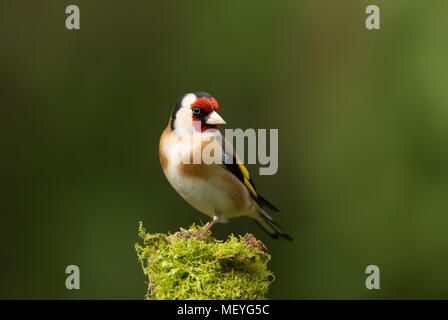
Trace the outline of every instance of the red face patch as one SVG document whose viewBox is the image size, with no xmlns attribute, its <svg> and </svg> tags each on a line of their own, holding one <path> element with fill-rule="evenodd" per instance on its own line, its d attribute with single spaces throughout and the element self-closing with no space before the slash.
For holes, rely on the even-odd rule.
<svg viewBox="0 0 448 320">
<path fill-rule="evenodd" d="M 200 97 L 202 98 L 197 98 L 194 103 L 191 104 L 191 108 L 197 106 L 206 112 L 210 112 L 214 110 L 219 111 L 219 107 L 218 103 L 215 98 L 211 97 L 213 98 Z"/>
<path fill-rule="evenodd" d="M 212 97 L 213 98 L 200 97 L 202 98 L 197 98 L 194 103 L 191 104 L 191 108 L 198 107 L 202 110 L 207 114 L 215 110 L 215 111 L 219 112 L 219 107 L 218 103 L 216 99 Z M 203 118 L 195 117 L 197 116 L 193 115 L 193 121 L 194 119 L 193 125 L 196 131 L 203 132 L 209 129 L 217 129 L 217 125 L 209 125 L 205 123 Z"/>
</svg>

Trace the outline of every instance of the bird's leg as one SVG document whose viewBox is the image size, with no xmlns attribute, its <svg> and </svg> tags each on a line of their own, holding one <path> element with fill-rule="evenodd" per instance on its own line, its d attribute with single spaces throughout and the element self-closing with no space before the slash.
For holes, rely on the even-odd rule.
<svg viewBox="0 0 448 320">
<path fill-rule="evenodd" d="M 199 233 L 187 233 L 186 235 L 189 237 L 203 238 L 206 234 L 211 228 L 219 219 L 218 216 L 214 216 L 212 220 L 207 223 Z"/>
<path fill-rule="evenodd" d="M 211 221 L 208 222 L 199 233 L 198 239 L 199 238 L 201 238 L 206 235 L 207 231 L 209 231 L 214 224 L 218 221 L 218 217 L 216 216 L 214 216 Z"/>
</svg>

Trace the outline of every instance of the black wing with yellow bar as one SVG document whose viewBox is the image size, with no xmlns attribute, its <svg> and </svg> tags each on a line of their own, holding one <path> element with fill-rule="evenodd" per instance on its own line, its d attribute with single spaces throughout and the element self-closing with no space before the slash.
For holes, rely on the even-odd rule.
<svg viewBox="0 0 448 320">
<path fill-rule="evenodd" d="M 257 203 L 263 207 L 267 207 L 274 211 L 279 212 L 279 209 L 274 205 L 257 193 L 255 185 L 252 178 L 251 178 L 249 173 L 245 166 L 237 161 L 234 155 L 232 155 L 223 150 L 223 163 L 226 168 L 230 171 L 247 187 L 250 192 L 252 196 L 257 202 Z"/>
</svg>

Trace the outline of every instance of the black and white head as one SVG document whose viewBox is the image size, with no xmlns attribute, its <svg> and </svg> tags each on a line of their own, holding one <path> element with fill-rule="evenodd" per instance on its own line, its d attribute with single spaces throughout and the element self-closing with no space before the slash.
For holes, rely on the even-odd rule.
<svg viewBox="0 0 448 320">
<path fill-rule="evenodd" d="M 170 124 L 172 131 L 181 131 L 192 134 L 196 131 L 199 132 L 204 132 L 210 129 L 217 129 L 219 124 L 226 124 L 223 118 L 218 114 L 219 108 L 217 100 L 208 93 L 204 92 L 196 92 L 192 93 L 188 93 L 182 96 L 177 102 L 172 113 Z"/>
</svg>

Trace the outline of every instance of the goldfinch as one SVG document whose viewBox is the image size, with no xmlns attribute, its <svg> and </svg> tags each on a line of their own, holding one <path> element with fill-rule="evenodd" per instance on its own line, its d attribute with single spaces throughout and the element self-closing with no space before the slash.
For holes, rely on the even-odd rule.
<svg viewBox="0 0 448 320">
<path fill-rule="evenodd" d="M 161 135 L 159 146 L 159 157 L 164 174 L 171 185 L 186 201 L 196 209 L 212 218 L 199 233 L 191 236 L 203 237 L 216 222 L 225 222 L 230 218 L 242 216 L 248 216 L 254 220 L 270 235 L 274 238 L 282 237 L 292 241 L 292 238 L 282 230 L 266 212 L 266 208 L 279 212 L 277 208 L 258 193 L 246 167 L 241 163 L 233 148 L 228 148 L 229 144 L 217 129 L 219 124 L 226 124 L 223 118 L 218 114 L 219 106 L 215 98 L 205 92 L 196 92 L 183 95 L 177 102 L 171 115 L 168 125 Z M 212 150 L 211 155 L 222 158 L 222 162 L 194 161 L 197 154 L 202 155 L 205 148 Z M 214 149 L 220 151 L 215 153 Z"/>
</svg>

